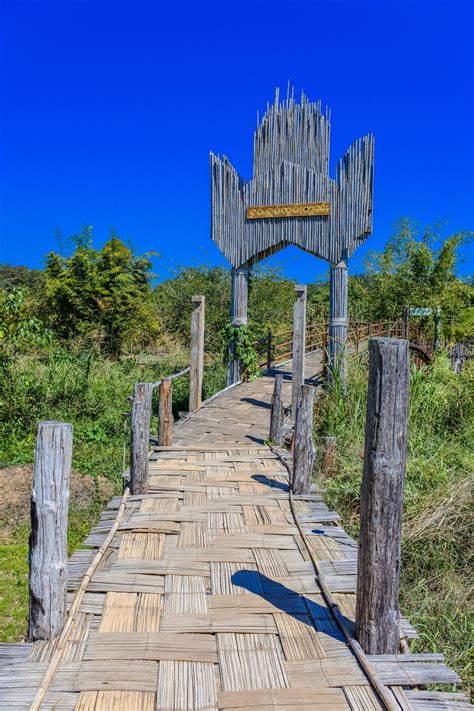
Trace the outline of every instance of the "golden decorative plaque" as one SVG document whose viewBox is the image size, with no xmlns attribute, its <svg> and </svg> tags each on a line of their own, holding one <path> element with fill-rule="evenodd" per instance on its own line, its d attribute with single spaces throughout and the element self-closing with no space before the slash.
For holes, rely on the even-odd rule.
<svg viewBox="0 0 474 711">
<path fill-rule="evenodd" d="M 327 216 L 330 215 L 330 202 L 320 202 L 318 203 L 284 204 L 279 205 L 257 206 L 248 207 L 246 211 L 246 219 L 276 218 L 299 217 Z"/>
</svg>

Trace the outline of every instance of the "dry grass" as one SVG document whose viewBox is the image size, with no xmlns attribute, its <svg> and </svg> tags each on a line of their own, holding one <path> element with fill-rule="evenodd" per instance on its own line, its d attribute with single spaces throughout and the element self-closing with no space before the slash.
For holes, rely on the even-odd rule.
<svg viewBox="0 0 474 711">
<path fill-rule="evenodd" d="M 472 598 L 473 582 L 472 549 L 472 510 L 474 482 L 474 362 L 470 362 L 460 377 L 454 374 L 442 354 L 431 368 L 412 373 L 410 393 L 410 414 L 402 548 L 401 609 L 417 629 L 420 639 L 412 648 L 417 651 L 443 652 L 448 662 L 460 675 L 468 692 L 472 677 Z M 367 365 L 354 359 L 350 362 L 347 397 L 343 399 L 336 390 L 325 396 L 317 413 L 315 425 L 319 436 L 337 436 L 336 474 L 323 481 L 327 503 L 342 515 L 344 526 L 357 538 L 359 525 L 359 497 L 362 469 L 367 383 Z"/>
</svg>

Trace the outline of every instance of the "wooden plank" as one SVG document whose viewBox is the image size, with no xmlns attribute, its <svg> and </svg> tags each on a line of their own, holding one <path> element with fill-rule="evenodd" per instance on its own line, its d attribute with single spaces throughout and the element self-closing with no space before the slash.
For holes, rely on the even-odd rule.
<svg viewBox="0 0 474 711">
<path fill-rule="evenodd" d="M 154 661 L 163 660 L 192 661 L 217 663 L 216 640 L 214 636 L 206 634 L 177 634 L 165 632 L 157 633 L 146 633 L 138 634 L 118 633 L 100 634 L 90 638 L 86 646 L 83 657 L 84 661 L 103 660 L 113 661 L 118 660 L 138 660 Z"/>
<path fill-rule="evenodd" d="M 320 689 L 293 688 L 289 689 L 260 689 L 256 691 L 221 691 L 218 695 L 218 706 L 221 711 L 246 711 L 250 708 L 260 711 L 273 711 L 278 708 L 284 711 L 290 711 L 302 709 L 311 709 L 320 708 L 341 711 L 349 710 L 350 708 L 341 689 Z"/>
<path fill-rule="evenodd" d="M 183 711 L 183 709 L 193 709 L 197 711 L 217 711 L 217 701 L 216 678 L 213 665 L 208 663 L 181 661 L 162 661 L 160 664 L 156 708 L 168 711 Z"/>
<path fill-rule="evenodd" d="M 156 703 L 156 692 L 130 691 L 87 691 L 81 693 L 77 702 L 76 711 L 138 711 L 155 711 Z"/>
<path fill-rule="evenodd" d="M 233 691 L 259 689 L 286 688 L 288 683 L 275 636 L 263 634 L 240 634 L 222 633 L 216 635 L 219 658 L 219 666 L 222 689 L 226 691 Z"/>
</svg>

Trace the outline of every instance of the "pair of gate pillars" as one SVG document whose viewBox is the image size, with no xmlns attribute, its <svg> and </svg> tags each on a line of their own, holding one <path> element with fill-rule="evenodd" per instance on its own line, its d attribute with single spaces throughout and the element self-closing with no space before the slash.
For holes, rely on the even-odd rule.
<svg viewBox="0 0 474 711">
<path fill-rule="evenodd" d="M 336 377 L 340 377 L 341 387 L 345 392 L 345 363 L 347 332 L 347 291 L 348 277 L 347 260 L 342 260 L 330 268 L 330 310 L 327 345 L 327 354 L 323 352 L 323 361 L 327 357 L 327 372 L 329 383 Z M 306 330 L 306 318 L 307 286 L 298 283 L 295 287 L 296 298 L 294 305 L 292 347 L 292 411 L 295 412 L 297 396 L 300 387 L 304 382 Z M 248 292 L 249 266 L 232 269 L 231 323 L 236 328 L 248 325 Z M 243 378 L 242 365 L 235 355 L 233 342 L 229 346 L 229 361 L 227 375 L 227 385 L 235 384 Z"/>
</svg>

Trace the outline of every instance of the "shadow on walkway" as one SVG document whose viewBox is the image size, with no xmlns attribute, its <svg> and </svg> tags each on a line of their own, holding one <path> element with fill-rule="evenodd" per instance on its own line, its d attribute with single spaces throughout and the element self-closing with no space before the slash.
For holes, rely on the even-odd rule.
<svg viewBox="0 0 474 711">
<path fill-rule="evenodd" d="M 344 641 L 344 636 L 328 607 L 322 605 L 274 580 L 256 571 L 242 569 L 231 576 L 231 582 L 235 585 L 243 588 L 254 594 L 258 595 L 280 610 L 317 631 L 340 641 Z M 344 617 L 344 621 L 349 629 L 353 627 L 353 622 Z"/>
<path fill-rule="evenodd" d="M 241 398 L 241 402 L 245 402 L 255 406 L 256 407 L 260 407 L 266 409 L 271 409 L 271 404 L 267 402 L 253 398 L 243 397 L 245 398 Z"/>
<path fill-rule="evenodd" d="M 288 484 L 271 479 L 264 475 L 253 474 L 251 477 L 254 480 L 259 483 L 267 486 L 271 488 L 279 489 L 283 491 L 288 492 L 289 488 Z"/>
</svg>

